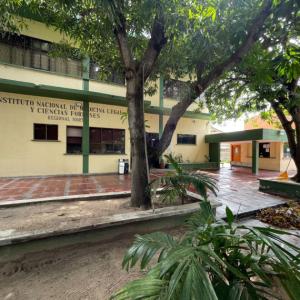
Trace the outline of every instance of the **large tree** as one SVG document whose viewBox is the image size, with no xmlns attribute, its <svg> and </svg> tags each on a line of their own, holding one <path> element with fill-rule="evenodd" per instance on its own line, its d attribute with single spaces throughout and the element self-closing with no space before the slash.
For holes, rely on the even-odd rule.
<svg viewBox="0 0 300 300">
<path fill-rule="evenodd" d="M 188 90 L 179 102 L 173 107 L 159 143 L 158 155 L 162 154 L 169 145 L 178 121 L 194 101 L 216 80 L 224 73 L 239 63 L 243 57 L 259 39 L 266 27 L 276 21 L 278 11 L 282 10 L 289 1 L 256 0 L 250 1 L 233 0 L 202 1 L 166 0 L 162 1 L 144 0 L 135 1 L 117 0 L 88 1 L 78 0 L 72 1 L 44 0 L 32 1 L 30 7 L 35 13 L 40 15 L 47 23 L 65 32 L 76 41 L 80 48 L 94 59 L 105 71 L 108 67 L 122 69 L 126 78 L 126 97 L 128 104 L 128 113 L 132 159 L 132 189 L 131 202 L 133 206 L 150 206 L 150 194 L 147 188 L 148 183 L 145 150 L 144 105 L 143 101 L 144 85 L 146 81 L 156 78 L 157 74 L 162 73 L 166 76 L 181 77 L 189 74 Z"/>
<path fill-rule="evenodd" d="M 299 84 L 300 72 L 300 51 L 299 30 L 300 20 L 299 15 L 293 10 L 289 10 L 287 22 L 282 20 L 271 29 L 273 33 L 266 42 L 255 46 L 248 54 L 245 58 L 242 63 L 237 66 L 230 71 L 223 74 L 222 78 L 207 90 L 206 97 L 208 106 L 211 111 L 215 112 L 215 116 L 220 120 L 227 118 L 238 117 L 247 112 L 262 112 L 263 117 L 269 117 L 271 122 L 275 113 L 280 123 L 281 127 L 285 130 L 291 152 L 291 156 L 294 161 L 297 168 L 297 173 L 293 178 L 295 181 L 300 182 L 300 88 Z"/>
</svg>

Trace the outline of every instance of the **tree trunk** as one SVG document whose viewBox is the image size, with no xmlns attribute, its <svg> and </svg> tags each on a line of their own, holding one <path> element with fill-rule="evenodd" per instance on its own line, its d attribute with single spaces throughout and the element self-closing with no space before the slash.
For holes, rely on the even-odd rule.
<svg viewBox="0 0 300 300">
<path fill-rule="evenodd" d="M 294 108 L 291 113 L 293 121 L 295 125 L 295 140 L 296 138 L 295 147 L 292 157 L 295 163 L 297 171 L 296 175 L 291 179 L 295 180 L 293 181 L 300 182 L 300 107 L 294 107 Z"/>
<path fill-rule="evenodd" d="M 280 106 L 280 102 L 270 101 L 271 105 L 280 121 L 282 126 L 286 133 L 290 150 L 291 156 L 295 164 L 297 170 L 296 175 L 291 178 L 295 181 L 300 183 L 300 111 L 297 107 L 289 112 L 292 118 L 292 122 L 288 120 L 284 112 L 285 108 Z M 295 130 L 292 126 L 292 124 L 295 124 Z"/>
<path fill-rule="evenodd" d="M 131 173 L 131 205 L 135 207 L 141 207 L 145 209 L 149 208 L 151 206 L 150 191 L 148 187 L 147 161 L 145 149 L 145 135 L 144 116 L 143 85 L 142 76 L 135 74 L 131 79 L 127 80 L 127 95 L 126 95 L 128 103 L 128 115 L 130 135 L 131 153 L 132 160 Z"/>
</svg>

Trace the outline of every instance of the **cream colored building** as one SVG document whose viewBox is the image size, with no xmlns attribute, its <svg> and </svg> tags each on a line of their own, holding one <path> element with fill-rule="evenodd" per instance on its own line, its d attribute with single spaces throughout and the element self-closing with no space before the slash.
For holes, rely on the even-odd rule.
<svg viewBox="0 0 300 300">
<path fill-rule="evenodd" d="M 66 59 L 49 57 L 49 49 L 52 43 L 58 43 L 66 37 L 36 21 L 28 20 L 28 26 L 21 32 L 21 36 L 1 37 L 0 42 L 0 134 L 1 141 L 0 154 L 0 176 L 29 176 L 74 174 L 117 173 L 119 159 L 130 159 L 130 149 L 128 123 L 121 118 L 122 114 L 127 111 L 125 96 L 125 86 L 120 75 L 110 74 L 105 82 L 97 80 L 97 66 L 91 63 L 89 59 L 79 60 L 75 58 Z M 179 122 L 171 143 L 167 151 L 182 155 L 184 161 L 195 162 L 205 162 L 209 151 L 204 139 L 209 130 L 209 115 L 205 113 L 194 113 L 192 105 L 189 110 Z M 159 89 L 157 93 L 150 97 L 145 96 L 145 119 L 147 120 L 149 140 L 155 142 L 168 118 L 171 108 L 177 101 L 178 88 L 175 81 L 164 88 L 162 79 L 158 81 Z"/>
</svg>

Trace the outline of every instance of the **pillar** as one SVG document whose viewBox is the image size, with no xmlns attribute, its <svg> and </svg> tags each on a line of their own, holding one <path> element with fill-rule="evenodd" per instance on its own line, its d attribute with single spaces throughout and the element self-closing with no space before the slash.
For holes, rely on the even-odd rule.
<svg viewBox="0 0 300 300">
<path fill-rule="evenodd" d="M 218 163 L 218 170 L 220 167 L 220 143 L 209 143 L 209 154 L 210 162 L 214 162 Z"/>
<path fill-rule="evenodd" d="M 164 82 L 163 77 L 164 76 L 160 75 L 159 84 L 159 137 L 161 138 L 163 131 L 163 110 L 164 106 L 163 101 L 163 96 Z"/>
<path fill-rule="evenodd" d="M 89 151 L 90 153 L 89 144 L 89 99 L 83 99 L 83 119 L 82 140 L 82 153 L 83 159 L 82 170 L 83 174 L 88 174 L 89 172 Z M 84 58 L 82 63 L 83 67 L 83 91 L 88 92 L 89 90 L 89 71 L 90 61 L 88 57 Z"/>
<path fill-rule="evenodd" d="M 258 141 L 252 141 L 252 173 L 254 174 L 258 174 L 259 162 L 259 145 Z"/>
</svg>

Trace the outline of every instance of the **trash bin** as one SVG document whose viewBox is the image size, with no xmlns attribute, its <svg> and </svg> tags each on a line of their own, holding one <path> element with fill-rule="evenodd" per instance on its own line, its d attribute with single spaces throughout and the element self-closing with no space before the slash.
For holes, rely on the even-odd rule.
<svg viewBox="0 0 300 300">
<path fill-rule="evenodd" d="M 124 162 L 125 166 L 124 164 L 124 174 L 128 174 L 129 172 L 129 163 L 128 159 L 125 159 Z"/>
<path fill-rule="evenodd" d="M 123 159 L 119 159 L 118 168 L 118 173 L 121 174 L 125 174 L 125 161 Z"/>
</svg>

